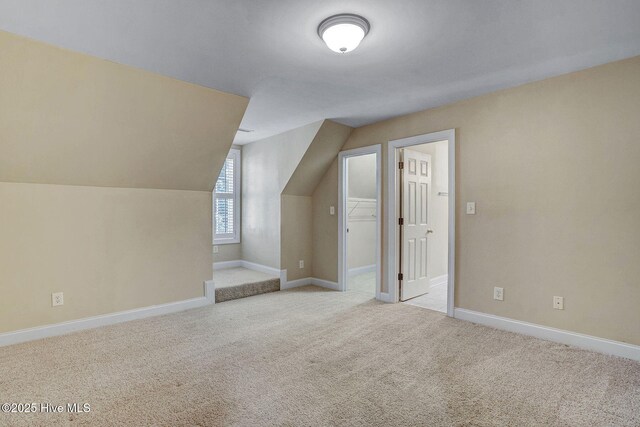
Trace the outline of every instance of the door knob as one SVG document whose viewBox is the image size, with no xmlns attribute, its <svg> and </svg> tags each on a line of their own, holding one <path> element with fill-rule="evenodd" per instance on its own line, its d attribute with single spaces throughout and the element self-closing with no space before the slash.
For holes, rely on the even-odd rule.
<svg viewBox="0 0 640 427">
<path fill-rule="evenodd" d="M 427 229 L 426 235 L 427 234 L 429 234 L 435 232 L 431 229 Z"/>
</svg>

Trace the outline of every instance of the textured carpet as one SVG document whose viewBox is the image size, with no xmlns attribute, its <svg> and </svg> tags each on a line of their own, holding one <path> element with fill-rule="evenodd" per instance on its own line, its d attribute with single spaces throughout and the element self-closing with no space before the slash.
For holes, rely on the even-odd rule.
<svg viewBox="0 0 640 427">
<path fill-rule="evenodd" d="M 403 304 L 380 304 L 357 292 L 338 293 L 309 287 L 287 291 L 265 294 L 198 309 L 0 349 L 0 402 L 89 402 L 92 412 L 80 414 L 0 414 L 0 425 L 43 425 L 272 426 L 360 425 L 389 426 L 640 426 L 640 363 L 599 354 L 451 319 L 435 312 Z"/>
<path fill-rule="evenodd" d="M 224 287 L 215 289 L 215 299 L 216 303 L 228 301 L 247 297 L 272 292 L 280 291 L 280 278 L 274 278 L 257 282 Z"/>
</svg>

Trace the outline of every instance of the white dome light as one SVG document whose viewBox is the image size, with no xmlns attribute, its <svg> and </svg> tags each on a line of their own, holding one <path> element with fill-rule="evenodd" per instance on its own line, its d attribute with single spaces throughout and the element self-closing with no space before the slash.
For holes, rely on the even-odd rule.
<svg viewBox="0 0 640 427">
<path fill-rule="evenodd" d="M 361 16 L 350 14 L 341 14 L 332 16 L 321 22 L 318 28 L 318 34 L 324 41 L 330 49 L 338 53 L 347 53 L 357 48 L 360 43 L 369 31 L 370 27 L 369 22 Z"/>
</svg>

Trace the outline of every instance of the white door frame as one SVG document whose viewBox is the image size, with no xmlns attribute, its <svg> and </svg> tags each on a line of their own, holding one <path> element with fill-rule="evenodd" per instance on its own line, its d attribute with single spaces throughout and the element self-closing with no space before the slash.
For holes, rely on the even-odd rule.
<svg viewBox="0 0 640 427">
<path fill-rule="evenodd" d="M 346 237 L 347 217 L 346 209 L 347 201 L 347 180 L 345 175 L 347 159 L 353 157 L 369 154 L 376 154 L 376 195 L 377 199 L 376 210 L 376 299 L 380 299 L 381 285 L 381 263 L 382 259 L 381 252 L 381 218 L 382 186 L 381 184 L 382 148 L 381 144 L 373 145 L 349 150 L 341 151 L 338 157 L 338 233 L 338 288 L 342 291 L 347 291 L 347 263 L 346 258 L 347 254 L 346 247 L 347 241 Z"/>
<path fill-rule="evenodd" d="M 455 233 L 455 129 L 448 130 L 389 141 L 388 145 L 387 186 L 387 197 L 385 203 L 385 213 L 387 224 L 385 235 L 385 240 L 388 247 L 387 264 L 388 302 L 399 302 L 399 291 L 397 249 L 398 245 L 399 233 L 397 222 L 398 215 L 397 196 L 398 170 L 397 149 L 423 144 L 448 140 L 448 201 L 449 217 L 448 244 L 448 286 L 447 316 L 454 317 Z"/>
</svg>

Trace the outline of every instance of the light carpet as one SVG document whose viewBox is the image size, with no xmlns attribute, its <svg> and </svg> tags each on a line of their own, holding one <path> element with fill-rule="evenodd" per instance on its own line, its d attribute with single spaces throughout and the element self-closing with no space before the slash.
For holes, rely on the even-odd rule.
<svg viewBox="0 0 640 427">
<path fill-rule="evenodd" d="M 599 354 L 448 318 L 441 314 L 405 304 L 381 304 L 358 292 L 342 293 L 307 287 L 242 299 L 180 313 L 127 323 L 0 349 L 0 402 L 90 402 L 92 412 L 80 414 L 0 414 L 0 425 L 230 426 L 320 426 L 325 425 L 366 426 L 640 426 L 640 363 Z"/>
</svg>

